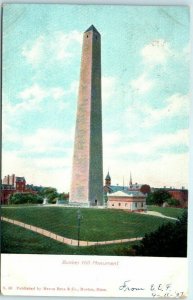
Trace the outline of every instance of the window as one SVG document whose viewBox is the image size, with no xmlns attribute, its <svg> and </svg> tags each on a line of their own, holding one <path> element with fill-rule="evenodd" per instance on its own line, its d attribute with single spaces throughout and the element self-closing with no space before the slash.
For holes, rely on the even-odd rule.
<svg viewBox="0 0 193 300">
<path fill-rule="evenodd" d="M 127 203 L 125 203 L 125 208 L 127 205 Z"/>
<path fill-rule="evenodd" d="M 135 208 L 137 208 L 137 203 L 135 203 Z"/>
<path fill-rule="evenodd" d="M 121 206 L 121 203 L 117 204 L 120 206 Z"/>
<path fill-rule="evenodd" d="M 114 204 L 111 205 L 114 206 Z"/>
<path fill-rule="evenodd" d="M 143 207 L 143 201 L 141 204 L 141 207 Z"/>
</svg>

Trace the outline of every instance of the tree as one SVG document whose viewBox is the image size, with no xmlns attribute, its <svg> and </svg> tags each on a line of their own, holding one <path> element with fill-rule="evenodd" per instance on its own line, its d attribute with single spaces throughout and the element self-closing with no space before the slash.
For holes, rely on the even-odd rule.
<svg viewBox="0 0 193 300">
<path fill-rule="evenodd" d="M 56 202 L 58 195 L 57 190 L 54 188 L 50 187 L 46 187 L 42 189 L 41 193 L 40 193 L 43 198 L 47 198 L 48 199 L 48 203 L 56 203 Z"/>
<path fill-rule="evenodd" d="M 169 198 L 167 202 L 169 206 L 180 206 L 180 201 L 174 198 L 170 198 L 170 200 Z"/>
<path fill-rule="evenodd" d="M 168 202 L 168 201 L 171 197 L 171 196 L 167 191 L 163 189 L 158 189 L 160 190 L 157 190 L 153 192 L 152 192 L 148 195 L 146 200 L 148 205 L 159 205 L 159 206 L 163 205 L 164 202 Z"/>
<path fill-rule="evenodd" d="M 43 199 L 40 195 L 29 193 L 15 193 L 10 196 L 10 198 L 9 203 L 12 204 L 41 204 L 43 203 Z"/>
<path fill-rule="evenodd" d="M 62 201 L 63 203 L 68 204 L 69 202 L 69 193 L 62 193 L 58 194 L 58 200 Z"/>
<path fill-rule="evenodd" d="M 174 223 L 168 222 L 170 223 L 165 224 L 160 227 L 155 231 L 149 234 L 146 234 L 140 244 L 133 246 L 134 253 L 138 256 L 147 256 L 170 257 L 187 257 L 187 210 L 185 210 L 181 217 Z M 128 255 L 132 253 L 128 251 Z"/>
</svg>

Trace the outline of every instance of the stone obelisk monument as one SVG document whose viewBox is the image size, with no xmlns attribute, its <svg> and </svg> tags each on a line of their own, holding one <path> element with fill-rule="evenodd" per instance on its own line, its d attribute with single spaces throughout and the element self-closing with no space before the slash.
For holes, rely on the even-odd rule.
<svg viewBox="0 0 193 300">
<path fill-rule="evenodd" d="M 101 51 L 100 34 L 93 25 L 85 31 L 83 38 L 83 42 L 81 66 L 77 112 L 74 148 L 73 164 L 70 197 L 70 202 L 75 203 L 84 204 L 90 206 L 99 205 L 103 205 L 103 170 L 102 147 L 102 118 L 101 95 Z"/>
</svg>

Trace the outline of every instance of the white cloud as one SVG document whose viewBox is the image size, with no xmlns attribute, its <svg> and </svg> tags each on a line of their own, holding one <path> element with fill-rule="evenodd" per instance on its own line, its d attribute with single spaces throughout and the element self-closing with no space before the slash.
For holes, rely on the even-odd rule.
<svg viewBox="0 0 193 300">
<path fill-rule="evenodd" d="M 148 127 L 150 127 L 156 124 L 165 119 L 170 118 L 176 116 L 176 117 L 183 116 L 187 116 L 188 118 L 189 112 L 189 107 L 190 103 L 189 95 L 175 94 L 174 94 L 167 99 L 166 100 L 166 105 L 164 108 L 160 108 L 156 109 L 151 107 L 145 106 L 143 108 L 143 112 L 147 113 L 146 114 L 146 118 L 144 119 L 143 126 Z"/>
<path fill-rule="evenodd" d="M 180 187 L 183 185 L 187 186 L 188 162 L 188 157 L 187 153 L 171 153 L 167 151 L 166 153 L 159 151 L 167 147 L 182 145 L 188 145 L 188 130 L 180 130 L 173 134 L 163 134 L 151 139 L 152 140 L 136 143 L 126 143 L 123 136 L 118 132 L 110 133 L 104 136 L 104 177 L 109 167 L 113 185 L 117 183 L 122 184 L 124 175 L 125 185 L 129 180 L 129 172 L 132 171 L 134 181 L 141 183 L 147 183 L 153 186 L 157 186 L 170 185 Z M 21 151 L 3 151 L 3 175 L 14 173 L 20 176 L 25 176 L 28 183 L 32 183 L 38 185 L 53 186 L 59 189 L 59 191 L 69 191 L 71 178 L 72 156 L 72 147 L 65 148 L 66 143 L 72 138 L 72 132 L 67 135 L 62 131 L 55 130 L 47 128 L 36 130 L 34 134 L 23 137 L 18 135 L 18 140 L 20 137 L 21 147 Z M 133 154 L 145 155 L 143 161 L 141 158 L 139 163 L 129 158 Z M 156 153 L 160 153 L 159 159 L 155 159 L 147 160 L 145 157 Z M 58 158 L 55 154 L 55 151 L 65 149 L 62 155 Z M 47 154 L 39 157 L 30 154 L 36 154 Z M 28 157 L 24 156 L 24 153 L 29 153 Z M 125 153 L 128 158 L 125 160 Z"/>
<path fill-rule="evenodd" d="M 188 129 L 183 129 L 177 131 L 173 133 L 166 133 L 158 134 L 152 138 L 147 139 L 143 141 L 131 141 L 123 135 L 117 132 L 108 136 L 104 135 L 104 160 L 111 160 L 117 162 L 117 160 L 122 160 L 122 157 L 133 155 L 141 155 L 141 159 L 145 159 L 149 157 L 157 157 L 164 153 L 174 153 L 173 147 L 176 147 L 175 152 L 178 152 L 177 148 L 183 146 L 187 146 L 188 148 L 189 142 L 189 133 Z"/>
<path fill-rule="evenodd" d="M 72 141 L 74 132 L 74 128 L 70 128 L 67 133 L 60 129 L 48 128 L 41 128 L 37 129 L 34 133 L 30 134 L 20 134 L 17 130 L 13 131 L 10 127 L 3 130 L 3 143 L 9 141 L 7 142 L 17 143 L 19 146 L 21 155 L 27 153 L 31 154 L 50 153 L 54 153 L 58 151 L 63 153 L 69 150 L 69 143 L 72 144 Z"/>
<path fill-rule="evenodd" d="M 175 117 L 177 118 L 182 117 L 187 117 L 188 120 L 189 115 L 190 99 L 188 94 L 186 95 L 177 93 L 172 95 L 168 98 L 162 101 L 166 103 L 163 108 L 157 107 L 159 108 L 153 107 L 149 104 L 145 104 L 144 101 L 142 106 L 141 101 L 137 101 L 137 97 L 133 104 L 128 106 L 126 110 L 122 114 L 122 120 L 124 124 L 129 130 L 128 134 L 131 136 L 140 128 L 148 128 L 152 127 L 156 125 L 160 125 L 164 122 Z"/>
<path fill-rule="evenodd" d="M 19 93 L 18 98 L 20 98 L 22 100 L 35 102 L 39 102 L 43 100 L 47 97 L 50 97 L 54 99 L 55 100 L 62 98 L 66 92 L 63 88 L 59 87 L 52 87 L 48 88 L 42 87 L 37 84 L 33 84 L 33 85 L 25 89 L 21 92 Z"/>
<path fill-rule="evenodd" d="M 44 54 L 44 48 L 45 38 L 43 36 L 39 36 L 30 47 L 28 44 L 24 46 L 22 50 L 22 54 L 27 60 L 30 64 L 34 65 L 38 64 L 41 60 Z"/>
<path fill-rule="evenodd" d="M 18 95 L 18 99 L 21 101 L 12 106 L 18 113 L 21 113 L 27 111 L 37 110 L 41 110 L 41 106 L 40 105 L 46 98 L 51 97 L 54 99 L 58 99 L 59 95 L 61 97 L 64 93 L 62 89 L 60 88 L 44 88 L 40 86 L 37 84 L 33 84 L 33 85 L 25 89 L 21 92 Z"/>
<path fill-rule="evenodd" d="M 189 43 L 182 49 L 182 53 L 181 51 L 180 54 L 183 60 L 184 58 L 185 62 L 189 62 L 190 61 L 191 53 L 191 44 Z"/>
<path fill-rule="evenodd" d="M 121 141 L 121 136 L 119 132 L 115 131 L 116 132 L 110 132 L 103 134 L 103 151 L 104 161 L 106 160 L 108 161 L 111 156 L 116 148 L 116 147 L 120 147 L 117 145 L 120 145 Z"/>
<path fill-rule="evenodd" d="M 112 132 L 105 133 L 103 136 L 104 142 L 107 146 L 118 143 L 119 141 L 120 143 L 122 136 L 121 138 L 120 132 L 116 131 L 110 131 Z"/>
<path fill-rule="evenodd" d="M 109 168 L 112 179 L 112 183 L 122 185 L 124 176 L 125 184 L 128 184 L 130 171 L 132 172 L 134 182 L 146 183 L 152 186 L 174 186 L 176 187 L 187 186 L 188 178 L 188 154 L 186 150 L 182 153 L 178 152 L 178 147 L 180 151 L 181 146 L 189 147 L 189 133 L 188 129 L 182 129 L 172 133 L 167 133 L 159 134 L 143 141 L 130 141 L 126 135 L 121 135 L 118 131 L 108 137 L 104 136 L 104 145 L 103 149 L 104 161 L 104 177 Z M 139 161 L 137 161 L 137 157 L 141 157 Z"/>
<path fill-rule="evenodd" d="M 182 145 L 188 146 L 189 144 L 189 130 L 187 129 L 182 129 L 172 133 L 167 133 L 158 135 L 153 139 L 152 140 L 150 144 L 152 148 L 156 149 L 165 148 Z"/>
<path fill-rule="evenodd" d="M 111 100 L 115 100 L 115 96 L 118 89 L 118 83 L 116 78 L 111 76 L 103 76 L 102 79 L 102 99 L 103 103 L 107 103 Z"/>
<path fill-rule="evenodd" d="M 68 134 L 72 131 L 70 129 L 70 132 L 66 133 L 62 130 L 50 128 L 40 128 L 34 133 L 30 135 L 25 135 L 23 138 L 22 146 L 24 149 L 24 151 L 38 153 L 45 153 L 50 152 L 59 151 L 63 150 L 64 152 L 66 142 L 72 141 L 72 134 Z"/>
<path fill-rule="evenodd" d="M 137 93 L 142 94 L 149 92 L 154 87 L 155 83 L 155 81 L 147 77 L 149 76 L 145 73 L 144 73 L 136 79 L 131 81 L 130 84 L 131 87 L 133 91 Z"/>
<path fill-rule="evenodd" d="M 34 108 L 38 109 L 39 107 L 39 103 L 45 99 L 48 95 L 48 91 L 37 84 L 34 84 L 28 88 L 24 89 L 23 91 L 19 93 L 18 98 L 23 100 L 15 105 L 17 109 L 26 110 L 33 110 Z"/>
<path fill-rule="evenodd" d="M 81 33 L 77 31 L 73 31 L 67 34 L 66 34 L 62 32 L 57 32 L 54 37 L 53 42 L 51 45 L 53 52 L 55 51 L 56 57 L 57 60 L 61 61 L 72 57 L 73 56 L 73 52 L 71 51 L 70 46 L 75 43 L 80 44 L 81 44 L 82 40 L 82 33 Z M 56 48 L 57 46 L 57 50 Z"/>
<path fill-rule="evenodd" d="M 11 102 L 7 100 L 9 99 L 3 100 L 4 105 L 3 106 L 3 114 L 8 117 L 10 115 L 14 115 L 18 113 L 20 114 L 26 111 L 39 110 L 40 110 L 41 106 L 40 105 L 47 97 L 51 97 L 56 100 L 57 99 L 61 98 L 64 94 L 64 90 L 60 87 L 48 88 L 41 87 L 41 86 L 37 84 L 34 84 L 26 88 L 17 95 L 17 99 L 21 100 L 20 101 L 16 103 L 11 103 Z"/>
<path fill-rule="evenodd" d="M 64 89 L 60 87 L 55 87 L 57 88 L 51 88 L 50 91 L 50 96 L 53 97 L 54 100 L 57 100 L 63 97 L 65 93 Z"/>
<path fill-rule="evenodd" d="M 167 150 L 168 154 L 168 150 L 172 147 L 176 147 L 181 146 L 183 145 L 188 146 L 189 142 L 189 132 L 187 129 L 183 129 L 174 133 L 162 134 L 160 134 L 153 138 L 142 142 L 138 142 L 119 146 L 117 146 L 117 151 L 119 155 L 126 154 L 140 154 L 143 156 L 150 156 L 158 154 L 156 153 L 161 153 L 161 151 Z"/>
<path fill-rule="evenodd" d="M 37 38 L 33 42 L 29 42 L 24 45 L 22 49 L 22 54 L 26 59 L 28 63 L 35 67 L 39 65 L 40 63 L 44 63 L 48 64 L 54 62 L 64 62 L 64 61 L 68 62 L 76 53 L 76 45 L 80 46 L 82 39 L 82 33 L 76 31 L 72 31 L 68 33 L 60 32 L 62 31 L 54 32 L 52 36 L 46 34 L 42 35 Z"/>
<path fill-rule="evenodd" d="M 182 153 L 178 152 L 170 151 L 171 146 L 177 147 L 183 145 L 187 146 L 189 142 L 188 130 L 180 130 L 172 134 L 160 134 L 155 138 L 142 142 L 131 143 L 124 141 L 124 137 L 120 137 L 120 142 L 104 146 L 104 177 L 109 169 L 112 180 L 112 184 L 116 185 L 117 184 L 122 185 L 124 176 L 124 181 L 126 185 L 129 183 L 129 176 L 131 171 L 132 173 L 134 182 L 142 183 L 157 187 L 170 186 L 178 187 L 185 186 L 187 187 L 188 179 L 188 154 L 186 151 Z M 135 159 L 136 155 L 141 158 L 139 160 Z"/>
<path fill-rule="evenodd" d="M 151 42 L 151 43 L 145 46 L 144 47 L 141 51 L 141 54 L 145 63 L 148 65 L 164 64 L 170 56 L 171 54 L 171 49 L 169 43 L 162 39 L 158 39 Z"/>
<path fill-rule="evenodd" d="M 65 90 L 61 87 L 43 87 L 36 83 L 26 88 L 17 95 L 18 103 L 11 103 L 4 94 L 3 101 L 3 119 L 4 119 L 3 123 L 8 125 L 8 119 L 10 122 L 12 116 L 14 119 L 16 116 L 26 112 L 27 111 L 39 110 L 43 109 L 42 103 L 43 105 L 48 98 L 53 99 L 60 110 L 63 110 L 67 108 L 69 104 L 68 99 L 73 94 L 77 97 L 77 88 L 78 84 L 77 81 L 73 81 L 70 85 L 68 89 Z"/>
<path fill-rule="evenodd" d="M 66 92 L 66 94 L 71 94 L 71 93 L 75 95 L 76 97 L 78 94 L 79 81 L 76 80 L 74 81 L 70 84 L 69 88 Z"/>
<path fill-rule="evenodd" d="M 117 184 L 122 185 L 124 175 L 125 184 L 128 184 L 129 180 L 129 176 L 130 170 L 132 173 L 133 181 L 139 183 L 148 184 L 154 187 L 163 187 L 163 186 L 180 188 L 184 185 L 187 189 L 188 177 L 188 156 L 186 153 L 178 154 L 169 154 L 163 155 L 157 160 L 145 161 L 137 163 L 130 160 L 129 163 L 120 160 L 118 165 L 114 160 L 110 161 L 110 173 L 112 180 L 112 184 Z"/>
<path fill-rule="evenodd" d="M 71 156 L 65 156 L 57 158 L 56 156 L 36 158 L 22 157 L 20 156 L 20 152 L 16 151 L 7 151 L 3 153 L 2 173 L 5 175 L 10 174 L 15 174 L 18 176 L 24 176 L 27 182 L 36 185 L 49 186 L 56 187 L 59 192 L 69 192 L 70 181 L 71 179 L 69 175 L 71 172 L 71 160 L 72 160 Z"/>
<path fill-rule="evenodd" d="M 60 191 L 69 191 L 71 169 L 72 165 L 72 141 L 74 132 L 74 128 L 72 128 L 66 133 L 62 130 L 50 128 L 41 128 L 32 134 L 21 135 L 17 130 L 10 130 L 6 140 L 19 145 L 19 150 L 3 150 L 2 159 L 2 171 L 3 175 L 15 173 L 18 176 L 25 176 L 27 183 L 32 183 L 35 185 L 51 186 L 55 187 Z"/>
</svg>

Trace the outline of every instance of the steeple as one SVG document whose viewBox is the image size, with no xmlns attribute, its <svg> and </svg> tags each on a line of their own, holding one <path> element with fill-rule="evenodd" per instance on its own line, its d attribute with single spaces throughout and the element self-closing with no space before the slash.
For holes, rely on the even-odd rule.
<svg viewBox="0 0 193 300">
<path fill-rule="evenodd" d="M 111 184 L 111 178 L 109 172 L 109 170 L 105 178 L 105 184 L 106 186 L 110 186 Z"/>
<path fill-rule="evenodd" d="M 131 188 L 132 186 L 132 176 L 130 171 L 130 181 L 129 184 Z"/>
<path fill-rule="evenodd" d="M 111 180 L 111 178 L 109 172 L 108 170 L 108 172 L 105 179 L 107 180 Z"/>
</svg>

